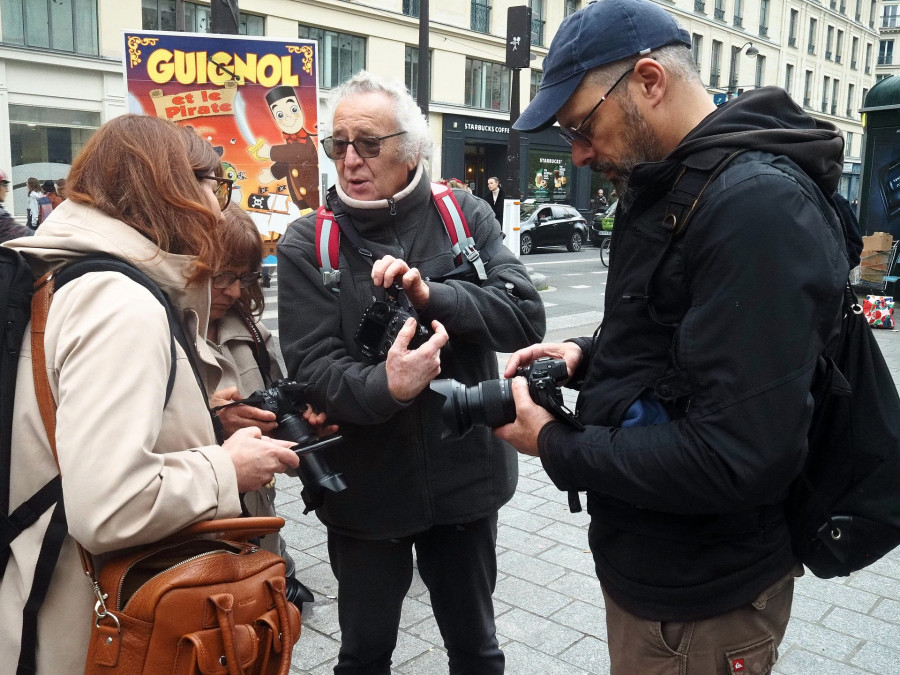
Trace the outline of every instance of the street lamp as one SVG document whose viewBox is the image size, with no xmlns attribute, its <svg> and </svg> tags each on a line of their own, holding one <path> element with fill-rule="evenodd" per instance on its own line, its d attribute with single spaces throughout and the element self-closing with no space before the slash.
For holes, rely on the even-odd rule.
<svg viewBox="0 0 900 675">
<path fill-rule="evenodd" d="M 731 64 L 731 70 L 728 88 L 726 93 L 727 101 L 737 95 L 737 60 L 741 52 L 746 48 L 746 55 L 750 57 L 755 57 L 759 54 L 759 50 L 753 45 L 752 41 L 746 41 L 734 54 Z"/>
</svg>

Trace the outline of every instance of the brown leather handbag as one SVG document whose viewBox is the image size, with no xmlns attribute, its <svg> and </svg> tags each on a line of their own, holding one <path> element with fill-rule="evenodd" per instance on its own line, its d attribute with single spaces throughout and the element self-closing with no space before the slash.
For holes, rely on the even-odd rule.
<svg viewBox="0 0 900 675">
<path fill-rule="evenodd" d="M 282 558 L 247 541 L 252 538 L 277 532 L 285 525 L 281 517 L 226 519 L 197 523 L 151 545 L 136 548 L 106 561 L 98 580 L 91 555 L 78 544 L 82 565 L 96 596 L 91 636 L 84 675 L 161 675 L 288 675 L 293 647 L 301 633 L 299 610 L 285 598 L 285 564 Z M 56 408 L 45 369 L 44 332 L 54 284 L 52 275 L 46 275 L 32 299 L 32 341 L 34 382 L 42 419 L 58 466 L 55 437 Z"/>
</svg>

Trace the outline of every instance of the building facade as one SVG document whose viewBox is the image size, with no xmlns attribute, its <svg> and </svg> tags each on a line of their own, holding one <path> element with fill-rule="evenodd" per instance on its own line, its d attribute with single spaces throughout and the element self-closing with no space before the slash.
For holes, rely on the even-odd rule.
<svg viewBox="0 0 900 675">
<path fill-rule="evenodd" d="M 18 216 L 24 215 L 26 178 L 57 179 L 65 176 L 73 158 L 98 126 L 127 110 L 122 63 L 122 31 L 176 29 L 176 0 L 0 0 L 0 166 L 10 170 L 14 187 L 6 206 Z M 877 76 L 890 74 L 899 2 L 885 3 L 876 0 L 658 0 L 692 35 L 694 56 L 712 98 L 722 101 L 758 86 L 780 85 L 814 117 L 834 122 L 846 135 L 846 159 L 841 191 L 852 200 L 858 189 L 863 127 L 858 109 Z M 435 147 L 431 174 L 462 179 L 483 196 L 488 176 L 505 176 L 512 80 L 505 63 L 508 8 L 524 0 L 457 0 L 429 3 L 430 124 Z M 417 95 L 419 0 L 240 0 L 240 31 L 245 34 L 318 40 L 322 98 L 329 90 L 363 68 L 404 82 Z M 572 165 L 565 143 L 551 130 L 521 136 L 520 187 L 523 197 L 568 202 L 587 212 L 598 187 L 610 188 L 602 179 Z M 543 59 L 561 20 L 586 4 L 585 0 L 525 0 L 532 10 L 531 68 L 520 70 L 519 98 L 523 108 L 539 84 Z M 209 23 L 209 3 L 184 1 L 185 31 L 206 33 Z M 334 167 L 320 152 L 323 183 L 334 182 Z"/>
</svg>

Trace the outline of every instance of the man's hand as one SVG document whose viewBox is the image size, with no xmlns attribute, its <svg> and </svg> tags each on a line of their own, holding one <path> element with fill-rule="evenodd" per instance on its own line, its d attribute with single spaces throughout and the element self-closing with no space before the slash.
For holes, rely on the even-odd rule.
<svg viewBox="0 0 900 675">
<path fill-rule="evenodd" d="M 409 344 L 416 332 L 416 321 L 409 317 L 399 332 L 395 341 L 388 353 L 385 365 L 389 390 L 398 401 L 409 401 L 419 394 L 440 373 L 440 351 L 450 338 L 440 321 L 432 321 L 433 334 L 428 341 L 415 350 L 409 350 Z"/>
<path fill-rule="evenodd" d="M 325 412 L 317 413 L 308 403 L 306 409 L 301 416 L 313 427 L 317 437 L 324 437 L 336 433 L 339 429 L 338 425 L 334 424 L 325 424 L 327 418 Z"/>
<path fill-rule="evenodd" d="M 276 473 L 283 473 L 288 468 L 298 468 L 300 460 L 299 455 L 288 449 L 296 444 L 291 441 L 283 441 L 263 436 L 258 428 L 250 427 L 238 430 L 221 445 L 232 460 L 237 476 L 238 490 L 242 493 L 254 491 L 270 483 Z"/>
<path fill-rule="evenodd" d="M 575 343 L 567 342 L 565 343 L 545 343 L 535 344 L 517 351 L 510 356 L 504 371 L 504 376 L 509 378 L 514 376 L 517 368 L 529 365 L 539 358 L 546 356 L 556 359 L 563 359 L 566 364 L 569 377 L 576 370 L 583 356 L 581 349 Z"/>
<path fill-rule="evenodd" d="M 233 405 L 222 409 L 216 413 L 227 436 L 231 436 L 239 429 L 250 427 L 258 427 L 262 433 L 269 433 L 277 427 L 276 416 L 273 412 L 246 405 Z M 210 407 L 215 407 L 242 400 L 237 387 L 230 387 L 214 392 L 210 398 Z"/>
<path fill-rule="evenodd" d="M 539 456 L 537 442 L 539 433 L 544 426 L 555 419 L 551 413 L 542 407 L 534 403 L 529 393 L 526 379 L 522 377 L 516 377 L 510 382 L 516 409 L 516 420 L 512 423 L 499 427 L 494 430 L 495 435 L 513 445 L 520 453 L 533 456 Z"/>
<path fill-rule="evenodd" d="M 421 311 L 427 306 L 430 295 L 430 290 L 427 283 L 423 280 L 418 268 L 410 268 L 406 262 L 388 255 L 374 263 L 371 277 L 375 285 L 380 287 L 389 288 L 394 284 L 395 280 L 401 284 L 408 298 L 415 309 Z"/>
</svg>

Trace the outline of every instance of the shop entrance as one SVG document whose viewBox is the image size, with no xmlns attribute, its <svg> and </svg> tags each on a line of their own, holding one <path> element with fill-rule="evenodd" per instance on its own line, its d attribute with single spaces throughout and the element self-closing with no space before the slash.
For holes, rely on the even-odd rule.
<svg viewBox="0 0 900 675">
<path fill-rule="evenodd" d="M 475 195 L 486 198 L 488 194 L 487 179 L 493 176 L 500 178 L 501 185 L 505 174 L 506 154 L 507 146 L 493 143 L 466 143 L 464 156 L 465 178 L 462 177 L 472 190 Z"/>
</svg>

